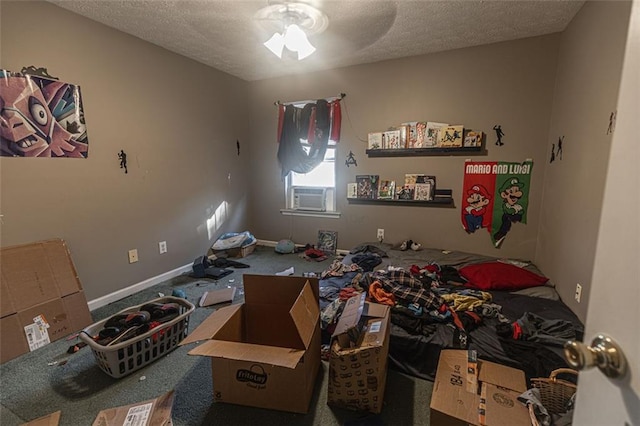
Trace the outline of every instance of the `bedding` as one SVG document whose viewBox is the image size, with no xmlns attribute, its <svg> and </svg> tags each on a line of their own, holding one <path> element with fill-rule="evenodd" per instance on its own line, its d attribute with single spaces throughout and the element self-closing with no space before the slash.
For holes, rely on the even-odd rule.
<svg viewBox="0 0 640 426">
<path fill-rule="evenodd" d="M 434 378 L 441 349 L 476 349 L 479 358 L 522 369 L 528 379 L 548 376 L 554 369 L 568 367 L 562 353 L 562 342 L 572 339 L 582 340 L 583 324 L 560 299 L 552 284 L 532 262 L 515 259 L 505 259 L 462 252 L 427 248 L 416 251 L 401 251 L 383 242 L 358 245 L 359 250 L 332 264 L 333 273 L 324 272 L 320 281 L 321 293 L 334 295 L 342 289 L 353 287 L 360 291 L 368 291 L 371 284 L 376 282 L 376 292 L 385 291 L 393 295 L 398 304 L 392 309 L 391 319 L 389 360 L 391 367 L 413 376 L 429 380 Z M 493 279 L 501 284 L 470 287 L 460 271 L 478 269 L 483 264 L 493 265 Z M 358 271 L 352 261 L 354 255 L 364 253 L 361 247 L 375 247 L 375 253 L 382 261 L 373 272 Z M 330 335 L 330 324 L 340 316 L 340 298 L 321 300 L 323 306 L 331 305 L 331 317 L 323 317 L 323 324 L 328 327 L 326 333 Z M 513 281 L 499 282 L 505 276 L 504 269 Z"/>
</svg>

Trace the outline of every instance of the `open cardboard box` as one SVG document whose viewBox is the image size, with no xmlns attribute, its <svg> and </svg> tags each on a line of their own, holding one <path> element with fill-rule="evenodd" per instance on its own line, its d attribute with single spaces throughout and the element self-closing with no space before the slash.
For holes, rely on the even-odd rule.
<svg viewBox="0 0 640 426">
<path fill-rule="evenodd" d="M 174 391 L 170 391 L 157 398 L 124 406 L 106 409 L 100 411 L 93 423 L 93 426 L 153 425 L 156 426 L 172 426 L 172 409 L 175 395 Z"/>
<path fill-rule="evenodd" d="M 505 425 L 516 426 L 527 426 L 531 424 L 527 408 L 516 398 L 527 389 L 524 371 L 483 360 L 470 361 L 467 350 L 442 350 L 440 356 L 430 406 L 430 422 L 432 426 L 464 426 L 468 425 L 501 426 Z"/>
<path fill-rule="evenodd" d="M 30 244 L 2 248 L 0 255 L 0 268 L 2 277 L 0 281 L 0 362 L 5 362 L 27 352 L 34 350 L 79 330 L 90 324 L 92 320 L 78 276 L 65 242 L 59 238 Z"/>
<path fill-rule="evenodd" d="M 382 409 L 386 380 L 389 345 L 389 332 L 390 310 L 388 306 L 365 301 L 365 293 L 347 299 L 345 307 L 334 332 L 331 345 L 328 392 L 328 404 L 345 408 L 380 413 Z"/>
<path fill-rule="evenodd" d="M 218 309 L 206 319 L 188 336 L 182 341 L 181 345 L 202 341 L 206 341 L 192 350 L 188 354 L 210 357 L 212 362 L 213 396 L 214 401 L 302 413 L 308 412 L 320 361 L 319 292 L 317 279 L 302 277 L 255 275 L 245 274 L 243 278 L 246 302 Z"/>
</svg>

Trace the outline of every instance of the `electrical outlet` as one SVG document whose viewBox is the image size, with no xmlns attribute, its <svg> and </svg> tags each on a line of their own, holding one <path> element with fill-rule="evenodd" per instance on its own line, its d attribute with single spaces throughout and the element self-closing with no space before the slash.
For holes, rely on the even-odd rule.
<svg viewBox="0 0 640 426">
<path fill-rule="evenodd" d="M 129 263 L 133 263 L 138 262 L 138 253 L 137 249 L 133 249 L 128 251 Z"/>
<path fill-rule="evenodd" d="M 582 285 L 578 283 L 576 285 L 575 295 L 575 299 L 579 304 L 581 301 L 581 299 Z"/>
<path fill-rule="evenodd" d="M 378 229 L 377 232 L 377 237 L 378 241 L 382 242 L 384 239 L 384 229 Z"/>
<path fill-rule="evenodd" d="M 167 243 L 166 241 L 162 241 L 158 243 L 159 247 L 159 253 L 162 254 L 166 253 L 167 251 Z"/>
</svg>

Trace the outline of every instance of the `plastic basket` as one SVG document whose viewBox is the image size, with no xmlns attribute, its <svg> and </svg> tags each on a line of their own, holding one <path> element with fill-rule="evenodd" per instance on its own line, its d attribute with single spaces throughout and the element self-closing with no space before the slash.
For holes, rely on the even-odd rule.
<svg viewBox="0 0 640 426">
<path fill-rule="evenodd" d="M 542 405 L 546 408 L 549 413 L 556 414 L 560 414 L 567 411 L 567 404 L 570 399 L 577 390 L 577 386 L 569 381 L 558 379 L 556 375 L 565 373 L 577 376 L 578 373 L 574 370 L 566 368 L 561 368 L 552 371 L 549 378 L 532 378 L 531 381 L 532 386 L 540 390 Z"/>
<path fill-rule="evenodd" d="M 176 318 L 133 338 L 108 346 L 101 345 L 94 341 L 93 336 L 97 336 L 109 317 L 103 320 L 87 327 L 80 333 L 80 338 L 90 346 L 100 368 L 107 374 L 115 378 L 123 377 L 147 365 L 176 348 L 181 341 L 186 337 L 188 330 L 189 315 L 195 310 L 195 306 L 185 299 L 168 296 L 155 299 L 123 310 L 114 315 L 139 311 L 143 305 L 154 302 L 161 303 L 177 303 L 180 307 L 180 313 Z"/>
</svg>

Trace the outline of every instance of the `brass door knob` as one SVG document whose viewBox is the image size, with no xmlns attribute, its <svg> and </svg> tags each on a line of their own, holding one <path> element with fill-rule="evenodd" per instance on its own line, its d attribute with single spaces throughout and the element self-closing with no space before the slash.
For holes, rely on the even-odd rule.
<svg viewBox="0 0 640 426">
<path fill-rule="evenodd" d="M 627 367 L 627 361 L 621 349 L 617 343 L 609 337 L 601 334 L 595 337 L 589 347 L 582 342 L 572 341 L 568 341 L 564 346 L 564 355 L 569 365 L 573 368 L 579 370 L 585 370 L 596 366 L 607 376 L 614 379 L 624 377 Z"/>
</svg>

